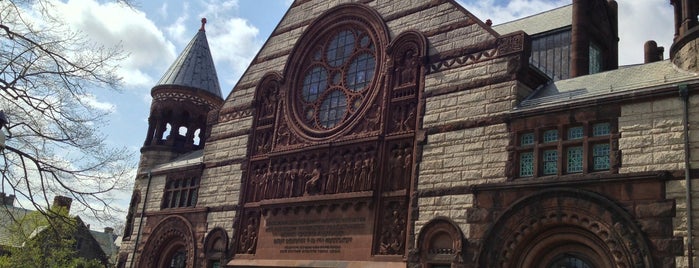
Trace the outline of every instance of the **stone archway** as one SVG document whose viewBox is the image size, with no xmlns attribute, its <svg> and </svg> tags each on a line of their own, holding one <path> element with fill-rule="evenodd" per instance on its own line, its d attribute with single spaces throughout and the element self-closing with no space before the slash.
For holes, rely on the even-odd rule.
<svg viewBox="0 0 699 268">
<path fill-rule="evenodd" d="M 611 201 L 598 194 L 583 190 L 568 188 L 553 188 L 535 193 L 516 202 L 506 209 L 486 233 L 485 241 L 479 249 L 478 262 L 480 267 L 548 267 L 566 258 L 594 267 L 654 267 L 645 237 L 629 213 Z"/>
<path fill-rule="evenodd" d="M 195 268 L 195 250 L 194 237 L 191 225 L 188 220 L 180 216 L 171 216 L 164 219 L 158 223 L 151 234 L 145 242 L 142 255 L 139 259 L 139 263 L 137 267 L 148 268 L 169 268 L 173 259 L 183 260 L 184 265 L 180 267 Z"/>
<path fill-rule="evenodd" d="M 418 258 L 418 260 L 413 260 L 412 263 L 419 263 L 423 267 L 464 267 L 464 262 L 463 249 L 465 242 L 464 236 L 459 227 L 450 219 L 446 217 L 438 217 L 431 220 L 420 230 L 417 241 L 418 244 L 417 251 L 411 254 L 413 259 Z"/>
</svg>

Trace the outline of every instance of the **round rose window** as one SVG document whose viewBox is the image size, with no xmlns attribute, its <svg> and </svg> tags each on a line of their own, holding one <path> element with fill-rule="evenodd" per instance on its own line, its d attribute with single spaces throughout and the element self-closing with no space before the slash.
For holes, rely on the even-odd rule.
<svg viewBox="0 0 699 268">
<path fill-rule="evenodd" d="M 298 118 L 304 127 L 314 132 L 323 132 L 339 128 L 345 122 L 359 113 L 365 102 L 370 96 L 370 88 L 376 72 L 377 63 L 376 47 L 373 40 L 364 30 L 352 28 L 346 28 L 325 35 L 314 44 L 313 48 L 303 61 L 299 82 L 294 108 Z"/>
</svg>

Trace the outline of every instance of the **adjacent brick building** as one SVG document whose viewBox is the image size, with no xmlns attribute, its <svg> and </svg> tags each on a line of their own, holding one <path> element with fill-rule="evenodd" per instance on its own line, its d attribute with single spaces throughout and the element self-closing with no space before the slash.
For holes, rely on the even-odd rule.
<svg viewBox="0 0 699 268">
<path fill-rule="evenodd" d="M 617 3 L 612 0 L 576 0 L 570 5 L 495 27 L 471 14 L 453 0 L 417 1 L 386 1 L 296 0 L 229 95 L 223 100 L 203 27 L 152 91 L 153 104 L 119 259 L 121 267 L 653 267 L 693 267 L 697 214 L 693 214 L 698 185 L 699 139 L 693 128 L 699 123 L 697 63 L 699 56 L 696 0 L 672 0 L 676 16 L 675 37 L 669 60 L 662 60 L 662 48 L 648 41 L 644 64 L 618 67 Z"/>
</svg>

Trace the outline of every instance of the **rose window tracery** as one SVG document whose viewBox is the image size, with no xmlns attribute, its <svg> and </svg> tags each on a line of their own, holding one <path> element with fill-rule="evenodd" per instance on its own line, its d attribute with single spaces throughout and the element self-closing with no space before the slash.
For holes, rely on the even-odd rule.
<svg viewBox="0 0 699 268">
<path fill-rule="evenodd" d="M 367 31 L 357 27 L 346 27 L 340 30 L 320 39 L 302 65 L 307 67 L 301 71 L 300 88 L 296 103 L 296 112 L 304 125 L 314 131 L 323 131 L 335 129 L 358 112 L 369 95 L 370 85 L 374 79 L 377 66 L 377 57 L 375 43 Z"/>
</svg>

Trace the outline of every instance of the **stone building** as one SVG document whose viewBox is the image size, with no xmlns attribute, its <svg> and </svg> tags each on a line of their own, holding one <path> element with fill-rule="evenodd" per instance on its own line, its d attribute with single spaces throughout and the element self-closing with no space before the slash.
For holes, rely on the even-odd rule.
<svg viewBox="0 0 699 268">
<path fill-rule="evenodd" d="M 646 43 L 646 64 L 618 67 L 617 3 L 612 0 L 573 0 L 571 5 L 497 26 L 476 17 L 453 0 L 414 1 L 338 0 L 296 0 L 225 101 L 222 97 L 203 27 L 152 91 L 153 104 L 119 259 L 120 267 L 634 267 L 694 267 L 695 203 L 699 173 L 699 137 L 693 128 L 698 123 L 699 53 L 698 3 L 691 0 L 674 0 L 675 34 L 669 60 L 663 60 L 662 51 L 654 42 Z"/>
</svg>

